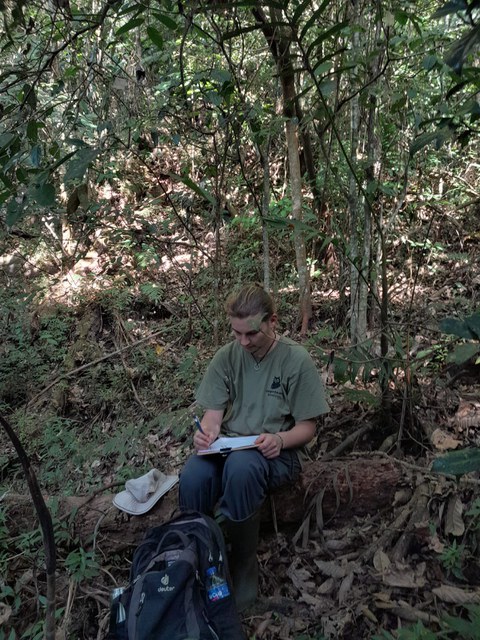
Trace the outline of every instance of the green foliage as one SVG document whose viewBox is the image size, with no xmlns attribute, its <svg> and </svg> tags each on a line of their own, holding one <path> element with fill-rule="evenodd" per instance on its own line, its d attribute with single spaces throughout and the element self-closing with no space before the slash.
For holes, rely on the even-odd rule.
<svg viewBox="0 0 480 640">
<path fill-rule="evenodd" d="M 451 349 L 451 345 L 449 341 L 442 341 L 418 352 L 412 364 L 413 368 L 418 371 L 422 368 L 431 367 L 434 362 L 438 366 L 442 365 L 447 361 L 460 365 L 472 359 L 478 364 L 480 353 L 480 314 L 476 312 L 462 319 L 446 317 L 440 323 L 440 330 L 444 333 L 468 341 L 454 346 L 453 351 Z"/>
<path fill-rule="evenodd" d="M 160 302 L 164 297 L 164 292 L 158 284 L 150 282 L 140 284 L 140 290 L 143 295 L 151 302 L 156 303 Z"/>
<path fill-rule="evenodd" d="M 466 448 L 466 449 L 451 451 L 445 455 L 435 459 L 432 465 L 432 471 L 439 473 L 454 475 L 459 476 L 472 472 L 480 470 L 480 448 Z"/>
<path fill-rule="evenodd" d="M 463 608 L 466 610 L 467 617 L 453 616 L 444 614 L 441 619 L 441 628 L 429 629 L 420 621 L 413 625 L 400 629 L 394 634 L 383 630 L 380 634 L 373 635 L 371 640 L 439 640 L 443 639 L 454 640 L 480 640 L 480 605 L 467 605 Z"/>
<path fill-rule="evenodd" d="M 440 329 L 445 333 L 457 336 L 461 338 L 480 341 L 480 312 L 477 312 L 463 319 L 451 318 L 446 318 L 441 321 L 440 325 Z"/>
<path fill-rule="evenodd" d="M 459 634 L 456 636 L 452 635 L 452 638 L 462 638 L 462 640 L 480 640 L 480 605 L 466 605 L 465 608 L 467 611 L 468 619 L 446 615 L 444 617 L 444 621 L 449 631 L 451 630 L 453 634 Z"/>
<path fill-rule="evenodd" d="M 9 532 L 7 524 L 7 515 L 5 510 L 0 506 L 0 550 L 4 550 L 7 548 L 9 540 Z M 2 551 L 0 554 L 0 575 L 6 575 L 6 571 L 8 567 L 8 555 Z M 0 601 L 3 601 L 3 598 L 1 597 L 2 591 L 0 590 Z M 0 585 L 0 589 L 5 589 L 6 587 Z"/>
<path fill-rule="evenodd" d="M 416 153 L 425 146 L 434 143 L 437 150 L 453 137 L 461 146 L 465 146 L 476 133 L 475 127 L 480 115 L 480 108 L 477 101 L 471 99 L 478 91 L 480 76 L 478 68 L 475 64 L 476 52 L 480 45 L 480 26 L 474 20 L 478 9 L 476 0 L 462 1 L 448 1 L 435 11 L 432 18 L 439 19 L 455 14 L 457 27 L 454 31 L 453 41 L 449 44 L 444 55 L 444 65 L 435 54 L 423 62 L 430 77 L 435 73 L 444 78 L 448 87 L 447 91 L 442 90 L 435 100 L 436 115 L 425 120 L 421 126 L 427 126 L 435 122 L 436 130 L 421 133 L 411 145 L 411 154 Z"/>
<path fill-rule="evenodd" d="M 469 342 L 456 345 L 452 353 L 449 357 L 450 361 L 460 365 L 465 362 L 473 358 L 476 359 L 476 363 L 480 364 L 480 313 L 476 312 L 462 319 L 448 317 L 443 319 L 440 324 L 441 331 L 447 334 L 469 341 Z"/>
<path fill-rule="evenodd" d="M 38 317 L 31 314 L 32 295 L 6 290 L 0 293 L 0 302 L 3 307 L 3 312 L 0 316 L 0 330 L 3 342 L 2 357 L 0 361 L 0 395 L 14 407 L 19 405 L 32 390 L 44 386 L 49 380 L 51 373 L 64 359 L 68 342 L 68 337 L 72 324 L 72 319 L 68 310 L 63 313 L 51 313 Z M 11 376 L 13 370 L 16 376 Z"/>
<path fill-rule="evenodd" d="M 440 555 L 440 560 L 448 573 L 452 575 L 457 579 L 464 580 L 464 576 L 462 570 L 465 560 L 465 544 L 457 544 L 457 540 L 454 540 L 451 545 L 446 546 Z"/>
<path fill-rule="evenodd" d="M 36 449 L 38 453 L 44 461 L 42 465 L 42 480 L 48 487 L 57 487 L 62 488 L 65 482 L 65 471 L 69 468 L 73 468 L 81 464 L 84 460 L 85 450 L 79 451 L 78 443 L 79 445 L 78 436 L 74 427 L 74 422 L 64 418 L 54 416 L 45 422 L 41 431 L 38 435 Z"/>
<path fill-rule="evenodd" d="M 386 631 L 382 631 L 381 635 L 374 635 L 371 640 L 437 640 L 443 636 L 437 634 L 437 632 L 431 631 L 425 627 L 423 623 L 420 621 L 414 625 L 401 629 L 394 635 Z"/>
<path fill-rule="evenodd" d="M 478 68 L 473 57 L 478 40 L 474 2 L 447 2 L 431 17 L 432 3 L 408 3 L 401 7 L 364 3 L 358 16 L 346 4 L 341 17 L 334 3 L 302 0 L 291 3 L 266 2 L 261 6 L 288 47 L 305 116 L 299 124 L 302 150 L 313 133 L 315 184 L 328 211 L 325 219 L 315 217 L 310 189 L 304 181 L 303 222 L 292 220 L 283 134 L 284 118 L 278 114 L 278 68 L 272 64 L 270 46 L 252 14 L 253 2 L 233 2 L 225 9 L 163 1 L 153 4 L 106 3 L 100 11 L 71 3 L 72 18 L 52 4 L 41 8 L 14 2 L 4 16 L 5 33 L 0 64 L 0 220 L 6 229 L 4 250 L 24 256 L 26 277 L 19 280 L 16 292 L 0 286 L 0 397 L 13 416 L 23 441 L 36 453 L 41 484 L 49 491 L 85 493 L 98 484 L 103 472 L 115 469 L 118 478 L 154 459 L 156 449 L 145 444 L 152 434 L 187 441 L 191 423 L 188 409 L 207 357 L 195 340 L 211 345 L 214 324 L 225 335 L 210 266 L 199 268 L 190 257 L 165 273 L 163 265 L 179 248 L 211 258 L 215 280 L 227 289 L 232 282 L 262 279 L 263 224 L 270 238 L 274 288 L 292 291 L 297 274 L 291 239 L 298 231 L 315 243 L 319 254 L 330 241 L 341 261 L 346 259 L 352 234 L 362 233 L 361 224 L 351 226 L 346 206 L 352 169 L 362 185 L 371 159 L 358 156 L 355 167 L 349 164 L 349 107 L 357 96 L 363 117 L 374 99 L 377 103 L 374 137 L 382 178 L 368 180 L 366 191 L 375 213 L 385 212 L 379 227 L 384 229 L 412 255 L 428 252 L 432 276 L 448 243 L 413 236 L 413 219 L 422 215 L 414 191 L 444 207 L 431 180 L 445 172 L 457 185 L 447 201 L 462 200 L 463 163 L 451 141 L 466 144 L 478 128 Z M 405 339 L 391 331 L 388 357 L 380 357 L 375 340 L 337 353 L 333 364 L 337 381 L 401 383 L 407 365 L 417 374 L 442 365 L 450 344 L 444 341 L 411 358 Z M 19 611 L 22 596 L 13 579 L 11 559 L 38 563 L 39 531 L 29 532 L 9 541 L 4 518 L 0 520 L 0 542 L 9 552 L 0 554 L 0 573 L 7 578 L 1 595 Z M 62 563 L 77 582 L 95 576 L 96 558 L 69 538 L 68 528 L 55 524 Z M 478 353 L 479 333 L 465 323 L 447 324 L 451 334 L 467 342 L 456 347 L 453 358 L 458 363 Z M 90 363 L 159 329 L 156 315 L 172 309 L 171 320 L 162 318 L 162 340 L 148 342 L 90 367 Z M 263 178 L 258 153 L 269 153 L 272 203 L 266 219 L 259 216 Z M 105 248 L 98 272 L 81 275 L 70 268 L 99 242 Z M 376 390 L 346 389 L 345 398 L 375 407 L 381 400 Z M 402 175 L 412 138 L 408 201 L 402 206 Z M 307 263 L 322 287 L 329 277 L 322 262 L 311 255 Z M 72 286 L 71 307 L 54 305 L 53 296 Z M 98 311 L 98 326 L 84 326 L 82 314 L 89 305 Z M 344 339 L 329 327 L 317 336 L 317 345 Z M 455 572 L 461 553 L 451 547 L 445 561 Z M 62 374 L 63 378 L 24 411 L 26 404 Z M 28 637 L 41 637 L 41 623 L 29 621 Z M 233 206 L 233 220 L 217 210 L 226 201 Z M 398 207 L 402 230 L 386 215 Z M 0 464 L 15 466 L 8 452 L 0 452 Z M 418 153 L 429 143 L 446 152 Z M 212 229 L 221 243 L 220 251 L 213 251 Z M 81 289 L 86 280 L 98 293 Z M 171 345 L 181 344 L 181 353 L 172 354 Z M 292 312 L 289 303 L 282 299 L 282 311 Z M 17 233 L 33 235 L 25 243 Z M 41 301 L 49 303 L 35 315 Z M 396 62 L 377 67 L 382 60 Z"/>
<path fill-rule="evenodd" d="M 94 552 L 86 551 L 81 547 L 69 553 L 64 562 L 66 569 L 73 580 L 78 583 L 90 580 L 98 575 L 100 571 L 100 567 L 98 562 L 95 558 Z"/>
<path fill-rule="evenodd" d="M 99 292 L 98 297 L 98 302 L 100 305 L 107 313 L 112 314 L 125 312 L 130 306 L 134 299 L 134 293 L 130 287 L 118 285 L 116 286 L 108 287 Z"/>
<path fill-rule="evenodd" d="M 472 522 L 471 527 L 475 530 L 480 529 L 480 498 L 476 498 L 473 502 L 469 509 L 466 513 L 466 515 L 472 517 Z"/>
</svg>

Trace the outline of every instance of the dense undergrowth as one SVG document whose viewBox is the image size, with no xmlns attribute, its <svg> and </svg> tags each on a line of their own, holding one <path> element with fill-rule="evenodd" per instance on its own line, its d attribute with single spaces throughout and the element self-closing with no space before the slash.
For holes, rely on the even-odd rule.
<svg viewBox="0 0 480 640">
<path fill-rule="evenodd" d="M 100 257 L 72 281 L 72 272 L 59 271 L 53 278 L 42 273 L 29 277 L 24 270 L 2 274 L 0 331 L 2 338 L 0 365 L 1 412 L 8 417 L 28 452 L 42 488 L 49 495 L 87 495 L 103 487 L 116 486 L 154 466 L 178 473 L 190 449 L 194 392 L 210 356 L 229 336 L 221 302 L 233 285 L 246 280 L 261 280 L 261 262 L 257 255 L 260 234 L 253 234 L 251 243 L 238 244 L 237 228 L 222 230 L 225 256 L 220 280 L 217 267 L 190 254 L 191 265 L 175 263 L 171 254 L 160 269 L 158 260 L 135 272 L 130 265 L 139 260 L 137 247 L 123 255 L 123 270 L 110 274 L 99 266 Z M 478 305 L 478 275 L 471 268 L 478 230 L 472 227 L 460 237 L 443 217 L 434 223 L 434 242 L 422 242 L 422 219 L 418 225 L 418 247 L 410 240 L 392 248 L 391 323 L 392 348 L 389 355 L 391 378 L 391 421 L 387 426 L 380 413 L 378 335 L 375 330 L 361 352 L 348 348 L 342 296 L 335 289 L 336 266 L 318 268 L 313 280 L 314 312 L 306 344 L 329 381 L 333 409 L 311 451 L 318 458 L 363 423 L 370 421 L 376 426 L 369 436 L 356 442 L 357 449 L 394 452 L 401 423 L 400 451 L 414 460 L 430 460 L 434 452 L 426 425 L 448 424 L 458 407 L 458 395 L 448 394 L 449 366 L 452 339 L 440 332 L 439 322 L 450 314 L 465 316 Z M 57 519 L 55 501 L 49 503 L 54 517 L 58 558 L 58 622 L 68 638 L 103 638 L 108 617 L 108 594 L 112 584 L 126 580 L 129 555 L 105 557 L 76 540 L 72 519 Z M 44 568 L 40 531 L 34 528 L 11 537 L 8 507 L 0 506 L 0 601 L 5 622 L 0 626 L 0 638 L 42 638 Z M 430 624 L 422 618 L 414 628 L 395 632 L 394 616 L 375 617 L 376 622 L 357 624 L 354 616 L 343 629 L 325 634 L 327 614 L 299 612 L 277 603 L 265 619 L 263 637 L 320 638 L 391 638 L 454 638 L 460 627 L 465 638 L 477 638 L 478 609 L 454 603 Z M 443 554 L 434 566 L 459 585 L 477 583 L 466 569 L 470 558 L 478 557 L 479 510 L 475 490 L 461 497 L 469 518 L 465 536 L 445 534 Z M 274 258 L 284 238 L 278 237 L 272 249 L 282 331 L 298 339 L 295 282 L 289 261 Z M 13 448 L 2 432 L 0 454 L 1 493 L 27 494 L 26 482 Z M 462 443 L 479 445 L 475 425 L 463 435 Z M 276 593 L 273 577 L 267 571 L 262 578 L 265 593 Z M 245 620 L 250 634 L 258 633 L 258 620 Z M 326 368 L 330 352 L 335 351 L 333 371 Z M 284 587 L 284 595 L 295 601 L 295 589 Z M 289 617 L 298 623 L 285 632 L 285 620 Z M 290 555 L 294 550 L 287 537 L 284 550 Z M 306 555 L 316 558 L 316 542 Z"/>
</svg>

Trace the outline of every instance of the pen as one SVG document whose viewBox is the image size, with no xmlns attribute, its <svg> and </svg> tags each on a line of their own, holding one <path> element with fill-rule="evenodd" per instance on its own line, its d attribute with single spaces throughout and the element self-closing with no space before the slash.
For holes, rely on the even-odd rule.
<svg viewBox="0 0 480 640">
<path fill-rule="evenodd" d="M 205 433 L 202 428 L 199 418 L 198 419 L 197 415 L 195 415 L 193 416 L 195 424 L 198 429 L 201 433 L 205 435 Z"/>
</svg>

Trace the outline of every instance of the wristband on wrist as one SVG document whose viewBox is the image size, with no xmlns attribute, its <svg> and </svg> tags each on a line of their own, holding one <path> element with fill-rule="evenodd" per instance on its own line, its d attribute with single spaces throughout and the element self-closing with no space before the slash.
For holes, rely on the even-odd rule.
<svg viewBox="0 0 480 640">
<path fill-rule="evenodd" d="M 284 446 L 284 441 L 282 437 L 281 438 L 280 434 L 276 433 L 275 435 L 280 439 L 281 445 L 280 450 L 283 450 Z"/>
</svg>

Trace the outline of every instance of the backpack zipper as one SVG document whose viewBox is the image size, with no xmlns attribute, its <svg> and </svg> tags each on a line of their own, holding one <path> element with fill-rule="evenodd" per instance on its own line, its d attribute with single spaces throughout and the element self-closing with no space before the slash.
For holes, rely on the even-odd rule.
<svg viewBox="0 0 480 640">
<path fill-rule="evenodd" d="M 136 615 L 138 616 L 140 614 L 144 604 L 146 596 L 146 592 L 144 591 L 142 591 L 142 592 L 139 599 L 137 611 Z"/>
</svg>

